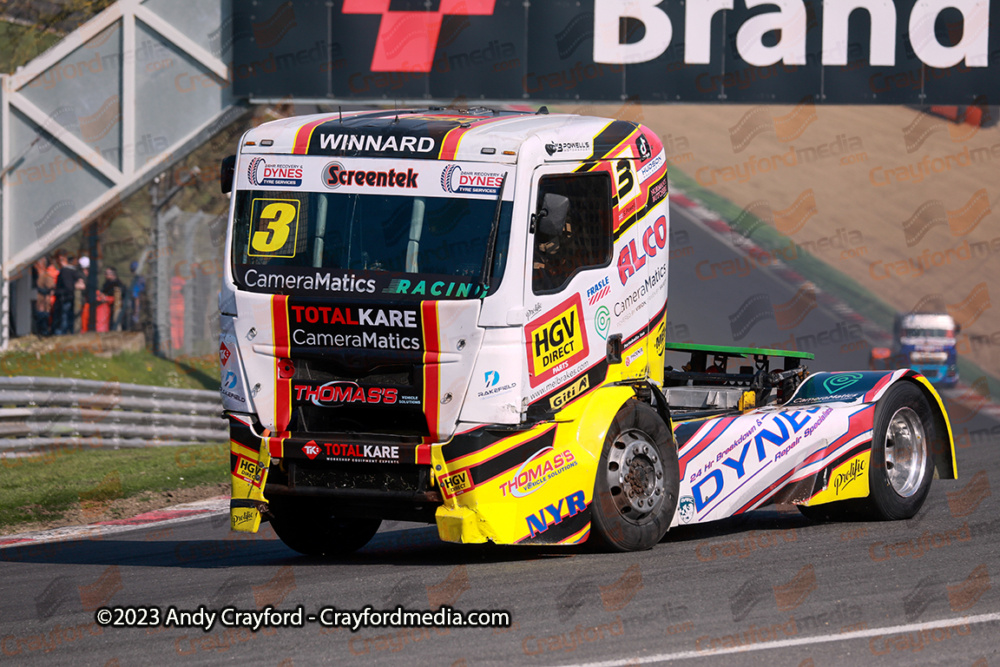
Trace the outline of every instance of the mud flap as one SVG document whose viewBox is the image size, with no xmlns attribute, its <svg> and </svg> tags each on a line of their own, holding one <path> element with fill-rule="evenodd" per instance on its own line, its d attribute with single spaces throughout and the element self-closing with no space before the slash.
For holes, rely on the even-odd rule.
<svg viewBox="0 0 1000 667">
<path fill-rule="evenodd" d="M 230 524 L 233 531 L 254 533 L 258 531 L 262 517 L 262 510 L 266 509 L 267 502 L 263 494 L 270 463 L 270 456 L 266 438 L 262 438 L 257 452 L 234 440 L 230 439 L 232 495 L 230 505 Z"/>
<path fill-rule="evenodd" d="M 806 502 L 800 503 L 810 507 L 843 500 L 857 498 L 866 498 L 869 494 L 869 474 L 871 455 L 871 450 L 867 449 L 825 471 L 825 485 Z"/>
</svg>

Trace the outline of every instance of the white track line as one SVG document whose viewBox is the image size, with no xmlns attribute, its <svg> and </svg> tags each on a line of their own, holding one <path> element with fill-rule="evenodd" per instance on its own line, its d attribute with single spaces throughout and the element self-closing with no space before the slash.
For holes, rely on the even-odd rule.
<svg viewBox="0 0 1000 667">
<path fill-rule="evenodd" d="M 625 658 L 591 663 L 574 663 L 581 667 L 622 667 L 628 665 L 645 664 L 699 658 L 712 658 L 724 655 L 785 648 L 850 640 L 862 638 L 902 634 L 962 625 L 971 625 L 996 622 L 1000 622 L 1000 613 L 985 614 L 920 623 L 847 632 L 842 634 L 798 638 L 757 643 L 749 646 L 700 651 L 689 651 L 659 654 L 650 656 Z"/>
</svg>

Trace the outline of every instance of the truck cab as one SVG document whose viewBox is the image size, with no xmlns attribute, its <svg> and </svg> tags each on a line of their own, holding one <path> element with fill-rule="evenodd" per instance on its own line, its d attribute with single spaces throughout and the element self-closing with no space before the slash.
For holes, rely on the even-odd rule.
<svg viewBox="0 0 1000 667">
<path fill-rule="evenodd" d="M 934 384 L 942 386 L 954 386 L 958 381 L 956 338 L 960 328 L 952 316 L 946 313 L 907 313 L 896 317 L 894 328 L 894 346 L 892 350 L 885 348 L 875 348 L 872 352 L 873 368 L 901 368 L 908 367 L 921 373 Z"/>
<path fill-rule="evenodd" d="M 231 428 L 234 490 L 232 528 L 256 531 L 263 514 L 292 547 L 309 553 L 338 547 L 311 539 L 332 519 L 345 544 L 364 543 L 383 518 L 433 521 L 446 541 L 511 543 L 583 541 L 590 528 L 582 512 L 594 495 L 564 470 L 596 468 L 608 426 L 623 403 L 662 381 L 669 231 L 665 156 L 657 135 L 637 123 L 559 114 L 432 109 L 311 116 L 267 123 L 246 133 L 235 160 L 221 317 L 222 394 Z M 577 432 L 586 418 L 603 422 L 598 437 L 579 438 Z"/>
</svg>

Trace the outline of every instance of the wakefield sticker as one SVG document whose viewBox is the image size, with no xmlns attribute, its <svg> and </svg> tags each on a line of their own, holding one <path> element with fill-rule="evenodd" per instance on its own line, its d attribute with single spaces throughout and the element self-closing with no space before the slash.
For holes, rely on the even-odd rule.
<svg viewBox="0 0 1000 667">
<path fill-rule="evenodd" d="M 583 318 L 581 299 L 579 293 L 526 326 L 526 347 L 531 387 L 535 387 L 582 360 L 586 359 L 589 353 L 589 346 Z"/>
</svg>

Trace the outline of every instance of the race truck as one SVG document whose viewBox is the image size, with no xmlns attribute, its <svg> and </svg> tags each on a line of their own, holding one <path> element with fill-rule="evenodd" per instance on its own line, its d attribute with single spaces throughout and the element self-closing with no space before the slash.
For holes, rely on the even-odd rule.
<svg viewBox="0 0 1000 667">
<path fill-rule="evenodd" d="M 460 543 L 574 545 L 588 541 L 610 551 L 653 548 L 672 526 L 717 520 L 774 503 L 793 503 L 815 518 L 852 514 L 899 520 L 918 512 L 934 476 L 956 477 L 951 429 L 940 398 L 926 378 L 910 370 L 808 374 L 805 353 L 667 342 L 666 331 L 669 237 L 667 159 L 657 134 L 634 122 L 549 113 L 544 107 L 535 113 L 433 108 L 328 114 L 276 120 L 244 134 L 237 154 L 222 162 L 222 190 L 232 192 L 221 305 L 221 391 L 231 432 L 231 529 L 255 532 L 266 519 L 283 542 L 301 554 L 336 555 L 361 548 L 387 519 L 435 523 L 441 540 Z"/>
<path fill-rule="evenodd" d="M 871 354 L 871 368 L 878 370 L 907 367 L 919 372 L 936 385 L 954 386 L 959 380 L 957 364 L 956 337 L 960 328 L 952 316 L 946 313 L 908 313 L 897 316 L 894 327 L 894 348 L 873 348 Z"/>
</svg>

